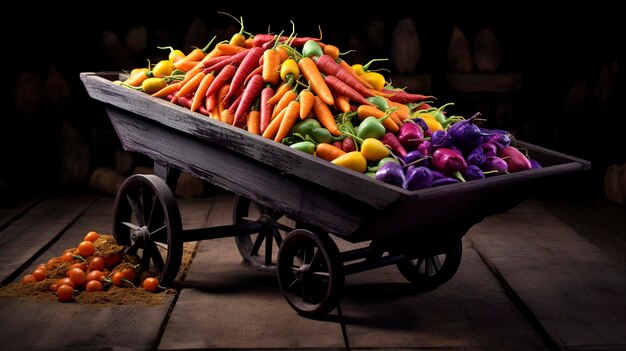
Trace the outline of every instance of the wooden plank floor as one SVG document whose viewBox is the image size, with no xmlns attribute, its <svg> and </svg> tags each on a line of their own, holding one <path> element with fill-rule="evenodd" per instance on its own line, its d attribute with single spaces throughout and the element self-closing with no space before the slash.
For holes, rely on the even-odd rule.
<svg viewBox="0 0 626 351">
<path fill-rule="evenodd" d="M 426 293 L 415 291 L 392 266 L 348 276 L 341 304 L 342 316 L 335 310 L 320 321 L 299 317 L 283 298 L 273 273 L 260 271 L 243 265 L 232 238 L 198 242 L 198 250 L 180 291 L 161 306 L 65 304 L 21 298 L 0 297 L 0 339 L 5 350 L 43 350 L 69 348 L 76 350 L 111 349 L 153 350 L 250 349 L 282 350 L 287 349 L 413 349 L 478 350 L 526 349 L 626 350 L 626 244 L 626 209 L 599 199 L 591 201 L 574 201 L 544 197 L 529 199 L 504 214 L 490 217 L 473 227 L 464 238 L 464 253 L 460 269 L 450 281 L 437 289 Z M 17 280 L 39 263 L 74 245 L 89 229 L 110 233 L 113 199 L 109 197 L 56 195 L 22 202 L 13 208 L 0 210 L 0 277 L 4 285 Z M 226 192 L 209 198 L 179 201 L 185 229 L 231 223 L 232 197 Z M 340 248 L 354 248 L 350 244 L 337 239 Z"/>
</svg>

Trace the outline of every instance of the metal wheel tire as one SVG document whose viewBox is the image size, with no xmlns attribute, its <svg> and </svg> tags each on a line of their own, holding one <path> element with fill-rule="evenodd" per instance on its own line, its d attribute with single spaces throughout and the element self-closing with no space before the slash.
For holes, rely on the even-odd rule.
<svg viewBox="0 0 626 351">
<path fill-rule="evenodd" d="M 286 236 L 280 248 L 278 255 L 278 268 L 277 272 L 279 284 L 285 298 L 291 307 L 302 316 L 313 317 L 324 315 L 331 311 L 338 305 L 344 285 L 344 278 L 339 250 L 331 238 L 326 234 L 317 235 L 310 231 L 303 229 L 296 229 Z"/>
<path fill-rule="evenodd" d="M 430 256 L 424 256 L 411 260 L 397 263 L 396 265 L 401 274 L 410 282 L 422 289 L 427 290 L 433 289 L 442 284 L 450 280 L 458 270 L 461 261 L 463 248 L 462 244 L 462 240 L 459 239 L 456 243 L 451 246 L 442 254 Z"/>
<path fill-rule="evenodd" d="M 278 249 L 287 233 L 294 229 L 295 224 L 282 213 L 273 209 L 263 206 L 241 195 L 237 195 L 235 199 L 233 213 L 233 223 L 248 223 L 252 221 L 264 221 L 266 225 L 264 225 L 262 230 L 258 233 L 252 234 L 244 234 L 235 236 L 237 247 L 244 261 L 254 267 L 264 270 L 274 271 L 276 267 Z"/>
<path fill-rule="evenodd" d="M 174 281 L 180 268 L 183 253 L 182 226 L 180 212 L 175 198 L 171 190 L 162 179 L 154 175 L 138 175 L 128 177 L 119 189 L 115 202 L 113 224 L 113 235 L 119 244 L 127 247 L 126 253 L 130 255 L 136 255 L 140 258 L 141 270 L 156 273 L 161 285 L 168 286 Z"/>
</svg>

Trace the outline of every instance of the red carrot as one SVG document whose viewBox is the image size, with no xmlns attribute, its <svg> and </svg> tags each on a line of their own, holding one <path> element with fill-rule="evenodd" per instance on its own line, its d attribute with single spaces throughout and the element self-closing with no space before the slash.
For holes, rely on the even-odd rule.
<svg viewBox="0 0 626 351">
<path fill-rule="evenodd" d="M 361 96 L 365 97 L 369 97 L 373 95 L 357 78 L 345 70 L 341 65 L 337 63 L 328 55 L 322 55 L 317 59 L 316 64 L 320 71 L 326 75 L 331 75 L 336 77 L 358 92 Z"/>
<path fill-rule="evenodd" d="M 234 75 L 230 85 L 230 89 L 226 97 L 226 101 L 230 101 L 237 92 L 244 82 L 246 78 L 253 70 L 259 66 L 259 60 L 262 56 L 264 50 L 259 47 L 253 47 L 245 57 L 238 68 Z"/>
<path fill-rule="evenodd" d="M 216 94 L 222 86 L 228 82 L 234 75 L 236 70 L 233 65 L 227 65 L 218 73 L 206 92 L 206 96 L 208 96 Z"/>
<path fill-rule="evenodd" d="M 235 113 L 234 126 L 241 122 L 246 113 L 248 113 L 254 101 L 257 97 L 263 88 L 264 81 L 261 75 L 254 75 L 249 82 L 245 88 L 240 102 Z"/>
<path fill-rule="evenodd" d="M 428 96 L 420 94 L 412 94 L 400 89 L 395 90 L 383 89 L 382 92 L 388 95 L 388 99 L 392 101 L 404 104 L 412 102 L 421 101 L 433 98 L 433 96 Z"/>
<path fill-rule="evenodd" d="M 251 49 L 247 49 L 243 51 L 234 55 L 228 56 L 218 56 L 206 61 L 203 66 L 209 70 L 219 71 L 222 68 L 229 64 L 235 64 L 243 61 L 247 56 L 250 52 Z"/>
<path fill-rule="evenodd" d="M 354 89 L 336 77 L 332 75 L 327 75 L 324 79 L 327 85 L 334 94 L 338 96 L 343 96 L 347 97 L 352 101 L 357 102 L 362 105 L 371 105 L 371 103 L 367 100 L 358 92 Z"/>
<path fill-rule="evenodd" d="M 268 103 L 269 99 L 274 95 L 274 91 L 269 85 L 261 91 L 260 109 L 260 132 L 263 133 L 269 124 L 271 119 L 272 109 L 273 105 Z"/>
</svg>

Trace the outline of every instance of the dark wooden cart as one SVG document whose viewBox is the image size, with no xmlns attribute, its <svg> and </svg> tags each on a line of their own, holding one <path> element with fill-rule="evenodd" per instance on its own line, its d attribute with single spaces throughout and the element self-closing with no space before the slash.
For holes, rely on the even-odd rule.
<svg viewBox="0 0 626 351">
<path fill-rule="evenodd" d="M 408 191 L 341 167 L 170 103 L 112 83 L 120 73 L 82 73 L 81 78 L 91 98 L 102 102 L 125 149 L 146 155 L 155 161 L 155 175 L 133 175 L 124 182 L 117 195 L 114 212 L 114 237 L 132 253 L 140 255 L 143 268 L 157 271 L 163 284 L 171 284 L 180 267 L 184 242 L 231 236 L 235 238 L 242 257 L 253 266 L 265 269 L 276 269 L 279 284 L 288 303 L 299 313 L 306 316 L 322 315 L 335 308 L 341 296 L 346 275 L 394 264 L 406 279 L 424 289 L 431 289 L 451 279 L 459 267 L 462 253 L 462 238 L 469 229 L 487 216 L 506 211 L 523 200 L 529 187 L 550 177 L 588 169 L 591 165 L 586 161 L 533 145 L 519 142 L 543 168 L 476 181 L 414 191 Z M 179 210 L 173 192 L 181 170 L 236 194 L 232 225 L 183 231 Z M 369 242 L 369 246 L 340 252 L 329 233 L 355 244 Z"/>
</svg>

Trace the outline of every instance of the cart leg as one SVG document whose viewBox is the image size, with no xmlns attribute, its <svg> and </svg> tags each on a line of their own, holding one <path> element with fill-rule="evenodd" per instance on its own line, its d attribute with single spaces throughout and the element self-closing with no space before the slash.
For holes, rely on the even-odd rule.
<svg viewBox="0 0 626 351">
<path fill-rule="evenodd" d="M 181 172 L 179 169 L 170 166 L 165 163 L 155 160 L 154 163 L 154 174 L 165 180 L 166 183 L 173 193 L 175 193 L 178 180 L 180 176 Z"/>
<path fill-rule="evenodd" d="M 262 223 L 261 229 L 258 233 L 237 235 L 235 237 L 237 247 L 243 259 L 252 266 L 261 269 L 274 271 L 276 268 L 276 258 L 278 250 L 286 234 L 295 228 L 295 223 L 280 212 L 256 203 L 249 199 L 238 195 L 235 199 L 233 213 L 233 223 L 238 224 L 258 221 Z"/>
<path fill-rule="evenodd" d="M 285 298 L 292 308 L 300 314 L 306 317 L 314 317 L 324 315 L 337 307 L 341 296 L 344 284 L 344 275 L 342 271 L 342 263 L 339 251 L 333 240 L 326 234 L 317 234 L 304 229 L 296 229 L 286 236 L 279 250 L 277 272 L 279 284 Z"/>
<path fill-rule="evenodd" d="M 137 255 L 140 259 L 142 270 L 156 273 L 161 284 L 168 287 L 176 277 L 181 264 L 183 247 L 181 216 L 173 193 L 163 180 L 155 175 L 142 175 L 138 174 L 127 178 L 120 188 L 115 201 L 113 231 L 114 236 L 118 243 L 127 247 L 126 254 Z"/>
</svg>

